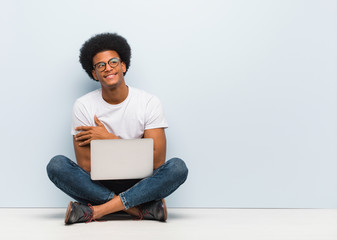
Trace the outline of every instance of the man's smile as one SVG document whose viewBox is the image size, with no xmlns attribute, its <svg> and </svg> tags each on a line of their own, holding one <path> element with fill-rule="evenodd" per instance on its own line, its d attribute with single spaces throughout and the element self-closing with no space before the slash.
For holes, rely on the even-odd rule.
<svg viewBox="0 0 337 240">
<path fill-rule="evenodd" d="M 105 77 L 104 78 L 108 79 L 112 79 L 118 74 L 114 73 L 111 73 L 103 76 Z"/>
</svg>

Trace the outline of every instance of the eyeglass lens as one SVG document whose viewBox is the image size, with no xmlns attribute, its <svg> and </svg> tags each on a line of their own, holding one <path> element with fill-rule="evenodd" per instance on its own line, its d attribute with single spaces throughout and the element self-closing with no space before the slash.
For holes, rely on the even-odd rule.
<svg viewBox="0 0 337 240">
<path fill-rule="evenodd" d="M 119 59 L 117 58 L 111 58 L 108 62 L 108 63 L 112 69 L 113 68 L 116 67 L 119 63 Z M 95 68 L 100 71 L 104 71 L 106 68 L 106 63 L 104 62 L 100 62 L 96 64 L 95 63 Z"/>
</svg>

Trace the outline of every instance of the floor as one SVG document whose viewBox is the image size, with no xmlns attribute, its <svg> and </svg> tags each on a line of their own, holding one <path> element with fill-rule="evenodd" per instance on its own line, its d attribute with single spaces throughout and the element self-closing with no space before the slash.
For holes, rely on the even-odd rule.
<svg viewBox="0 0 337 240">
<path fill-rule="evenodd" d="M 135 239 L 140 240 L 145 239 L 170 240 L 180 239 L 189 240 L 201 239 L 251 240 L 272 240 L 276 239 L 285 240 L 317 240 L 337 240 L 337 209 L 190 209 L 172 208 L 168 209 L 169 215 L 166 223 L 145 220 L 141 221 L 134 220 L 121 216 L 113 216 L 113 220 L 101 222 L 84 223 L 65 226 L 63 222 L 66 208 L 0 208 L 1 219 L 0 224 L 0 239 L 58 239 L 82 240 L 91 239 Z"/>
</svg>

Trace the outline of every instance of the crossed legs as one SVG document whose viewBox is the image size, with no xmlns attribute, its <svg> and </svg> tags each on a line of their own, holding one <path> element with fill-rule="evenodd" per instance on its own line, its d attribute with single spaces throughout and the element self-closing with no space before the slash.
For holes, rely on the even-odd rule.
<svg viewBox="0 0 337 240">
<path fill-rule="evenodd" d="M 109 189 L 100 182 L 91 180 L 89 173 L 85 171 L 67 157 L 59 155 L 51 159 L 47 167 L 47 172 L 50 179 L 55 185 L 68 195 L 81 203 L 93 205 L 94 213 L 93 219 L 97 219 L 105 215 L 123 210 L 129 214 L 135 216 L 139 216 L 139 212 L 137 206 L 155 200 L 159 200 L 166 197 L 176 190 L 187 178 L 188 170 L 184 162 L 178 158 L 171 159 L 154 171 L 153 175 L 140 181 L 133 186 L 117 195 L 116 193 Z"/>
</svg>

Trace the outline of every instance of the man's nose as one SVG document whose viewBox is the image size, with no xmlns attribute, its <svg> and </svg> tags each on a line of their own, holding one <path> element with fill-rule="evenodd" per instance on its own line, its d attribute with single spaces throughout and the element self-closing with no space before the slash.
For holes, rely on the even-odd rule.
<svg viewBox="0 0 337 240">
<path fill-rule="evenodd" d="M 109 64 L 106 64 L 106 66 L 105 71 L 109 71 L 113 69 Z"/>
</svg>

